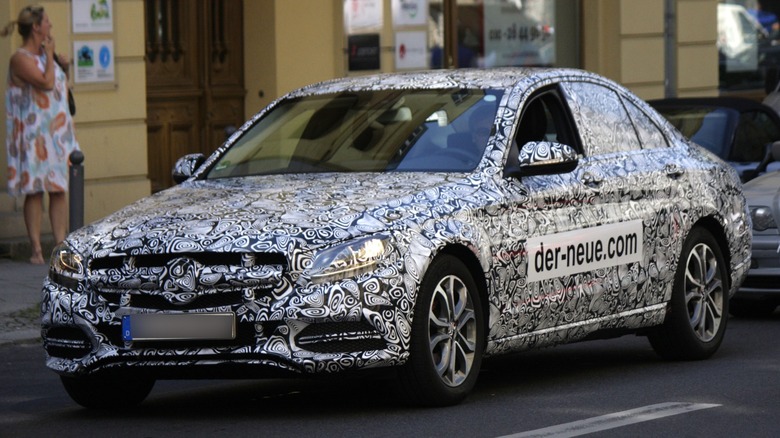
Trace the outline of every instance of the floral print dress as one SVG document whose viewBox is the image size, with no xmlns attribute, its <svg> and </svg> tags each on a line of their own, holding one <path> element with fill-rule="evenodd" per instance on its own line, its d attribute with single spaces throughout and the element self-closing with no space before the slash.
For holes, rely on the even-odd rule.
<svg viewBox="0 0 780 438">
<path fill-rule="evenodd" d="M 69 153 L 80 148 L 75 138 L 72 118 L 69 112 L 67 97 L 67 81 L 65 72 L 55 63 L 55 87 L 49 91 L 39 90 L 29 84 L 19 88 L 12 82 L 9 70 L 6 95 L 7 131 L 8 191 L 11 196 L 18 196 L 45 192 L 66 192 L 68 184 L 68 165 Z M 21 52 L 36 59 L 39 70 L 45 71 L 46 56 L 35 54 L 23 49 L 17 49 Z"/>
</svg>

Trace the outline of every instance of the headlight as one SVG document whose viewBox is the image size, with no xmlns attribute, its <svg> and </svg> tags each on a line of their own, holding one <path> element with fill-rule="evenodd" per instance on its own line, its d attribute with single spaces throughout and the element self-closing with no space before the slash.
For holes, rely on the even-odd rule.
<svg viewBox="0 0 780 438">
<path fill-rule="evenodd" d="M 311 267 L 307 270 L 312 283 L 320 283 L 338 280 L 359 275 L 372 270 L 384 254 L 387 247 L 388 236 L 374 236 L 335 246 L 319 252 L 315 255 Z"/>
<path fill-rule="evenodd" d="M 54 248 L 50 263 L 50 277 L 54 282 L 71 289 L 76 287 L 78 283 L 85 278 L 85 270 L 82 256 L 71 249 L 67 243 L 63 242 Z"/>
<path fill-rule="evenodd" d="M 777 226 L 773 216 L 772 211 L 769 207 L 761 206 L 757 207 L 750 207 L 751 217 L 753 225 L 753 229 L 757 231 L 763 231 L 767 229 L 773 228 L 777 228 Z"/>
</svg>

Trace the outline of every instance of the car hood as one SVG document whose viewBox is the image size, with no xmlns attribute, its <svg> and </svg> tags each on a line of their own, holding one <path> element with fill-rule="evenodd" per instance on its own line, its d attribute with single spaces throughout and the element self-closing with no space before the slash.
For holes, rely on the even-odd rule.
<svg viewBox="0 0 780 438">
<path fill-rule="evenodd" d="M 71 234 L 68 240 L 77 252 L 94 257 L 124 255 L 200 252 L 234 252 L 291 251 L 314 248 L 365 234 L 383 231 L 402 221 L 421 221 L 421 217 L 445 213 L 456 204 L 447 200 L 463 199 L 475 190 L 476 185 L 461 174 L 378 173 L 374 174 L 318 174 L 276 175 L 187 182 L 143 199 Z"/>
<path fill-rule="evenodd" d="M 743 185 L 743 191 L 748 201 L 748 204 L 752 206 L 768 206 L 774 209 L 778 208 L 778 199 L 780 196 L 780 170 L 775 172 L 767 173 L 749 181 Z"/>
</svg>

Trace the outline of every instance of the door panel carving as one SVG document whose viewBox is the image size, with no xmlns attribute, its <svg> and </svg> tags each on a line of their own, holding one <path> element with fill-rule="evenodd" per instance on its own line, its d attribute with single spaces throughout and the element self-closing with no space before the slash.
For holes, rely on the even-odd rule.
<svg viewBox="0 0 780 438">
<path fill-rule="evenodd" d="M 171 170 L 177 158 L 188 153 L 211 153 L 225 140 L 225 127 L 238 126 L 244 121 L 244 110 L 242 0 L 145 0 L 145 21 L 147 96 L 148 165 L 153 193 L 172 186 Z"/>
</svg>

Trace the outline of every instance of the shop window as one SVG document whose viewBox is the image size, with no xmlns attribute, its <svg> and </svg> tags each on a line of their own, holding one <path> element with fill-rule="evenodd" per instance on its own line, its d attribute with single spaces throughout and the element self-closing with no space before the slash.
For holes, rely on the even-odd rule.
<svg viewBox="0 0 780 438">
<path fill-rule="evenodd" d="M 780 0 L 721 0 L 717 10 L 718 22 L 719 79 L 720 91 L 735 91 L 761 89 L 769 92 L 777 83 L 780 64 L 780 6 Z"/>
<path fill-rule="evenodd" d="M 579 56 L 579 2 L 567 0 L 429 0 L 429 26 L 428 39 L 431 68 L 458 68 L 476 67 L 487 68 L 509 66 L 541 66 L 580 67 Z"/>
</svg>

